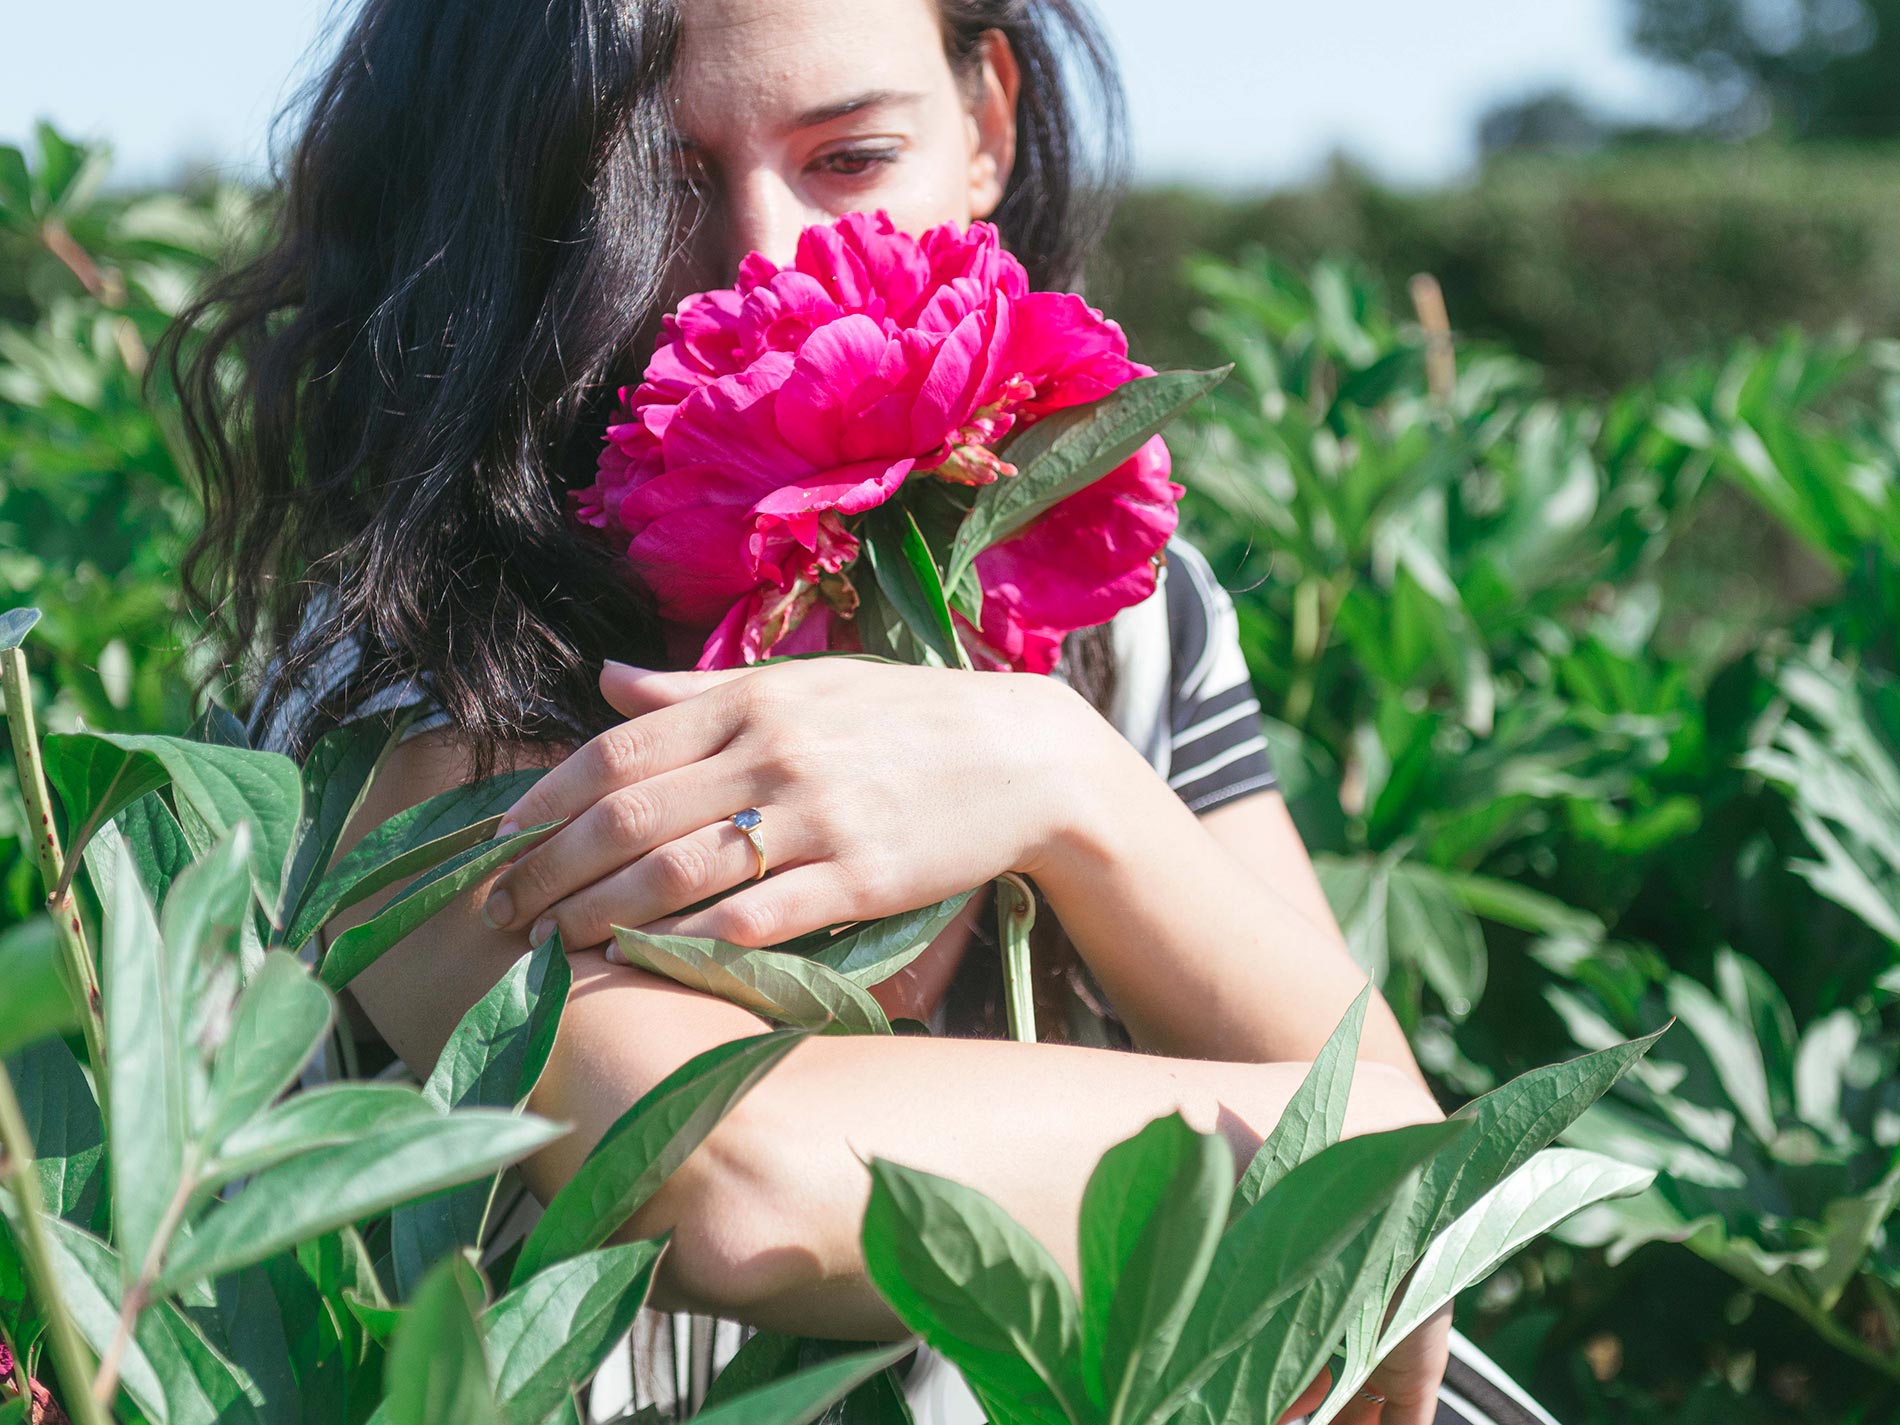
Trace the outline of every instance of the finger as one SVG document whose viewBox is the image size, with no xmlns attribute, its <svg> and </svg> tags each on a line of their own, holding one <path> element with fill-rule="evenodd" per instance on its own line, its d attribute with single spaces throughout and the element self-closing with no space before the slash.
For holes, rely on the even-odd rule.
<svg viewBox="0 0 1900 1425">
<path fill-rule="evenodd" d="M 677 934 L 722 940 L 743 947 L 762 948 L 773 946 L 850 918 L 850 900 L 829 863 L 818 862 L 794 866 L 735 892 L 714 905 L 689 914 L 662 919 L 641 928 L 657 934 Z"/>
<path fill-rule="evenodd" d="M 1379 1417 L 1381 1425 L 1433 1425 L 1437 1412 L 1438 1398 L 1436 1387 L 1429 1390 L 1411 1391 L 1390 1396 Z"/>
<path fill-rule="evenodd" d="M 609 876 L 665 843 L 708 825 L 728 810 L 743 807 L 757 793 L 747 765 L 731 753 L 720 755 L 610 791 L 520 857 L 493 883 L 481 910 L 483 921 L 496 930 L 511 930 L 530 925 L 554 904 Z"/>
<path fill-rule="evenodd" d="M 631 864 L 553 905 L 531 928 L 529 941 L 536 946 L 557 928 L 570 952 L 612 941 L 614 925 L 656 929 L 655 923 L 757 876 L 758 861 L 748 837 L 729 822 L 720 822 L 663 844 Z M 805 850 L 795 841 L 771 852 L 791 862 Z M 771 807 L 762 812 L 770 820 Z"/>
<path fill-rule="evenodd" d="M 1332 1375 L 1329 1367 L 1322 1367 L 1319 1374 L 1288 1408 L 1281 1418 L 1283 1425 L 1297 1420 L 1309 1414 L 1321 1404 L 1332 1384 Z"/>
<path fill-rule="evenodd" d="M 732 699 L 709 699 L 690 706 L 663 708 L 605 730 L 545 774 L 504 813 L 496 835 L 576 816 L 608 793 L 710 757 L 727 744 L 742 715 L 742 707 Z"/>
<path fill-rule="evenodd" d="M 1382 1413 L 1384 1406 L 1380 1401 L 1369 1396 L 1365 1390 L 1356 1393 L 1335 1418 L 1339 1425 L 1382 1425 Z"/>
<path fill-rule="evenodd" d="M 609 704 L 627 716 L 634 717 L 682 702 L 754 672 L 751 668 L 719 670 L 660 671 L 608 660 L 604 663 L 599 680 L 600 691 Z"/>
</svg>

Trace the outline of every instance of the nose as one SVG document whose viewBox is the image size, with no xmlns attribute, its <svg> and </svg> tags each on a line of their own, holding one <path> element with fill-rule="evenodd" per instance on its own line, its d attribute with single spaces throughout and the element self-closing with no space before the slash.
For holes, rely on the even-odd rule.
<svg viewBox="0 0 1900 1425">
<path fill-rule="evenodd" d="M 728 274 L 736 275 L 740 261 L 755 250 L 781 266 L 791 263 L 799 234 L 805 226 L 828 220 L 830 215 L 814 208 L 774 170 L 761 165 L 744 173 L 729 175 L 722 198 L 724 250 L 723 255 Z"/>
</svg>

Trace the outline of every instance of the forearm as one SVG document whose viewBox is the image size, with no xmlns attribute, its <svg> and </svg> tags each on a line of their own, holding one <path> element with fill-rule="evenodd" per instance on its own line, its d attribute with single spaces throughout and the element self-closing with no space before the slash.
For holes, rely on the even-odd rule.
<svg viewBox="0 0 1900 1425">
<path fill-rule="evenodd" d="M 1165 784 L 1131 746 L 1112 734 L 1080 744 L 1091 764 L 1065 790 L 1065 810 L 1032 873 L 1082 955 L 1140 1043 L 1158 1052 L 1237 1061 L 1307 1060 L 1315 1056 L 1365 981 L 1365 973 L 1352 961 L 1328 916 L 1320 923 L 1303 911 L 1291 892 L 1241 862 Z M 1419 1075 L 1406 1040 L 1390 1009 L 1376 993 L 1367 1015 L 1359 1056 Z"/>
<path fill-rule="evenodd" d="M 801 1045 L 758 1084 L 626 1231 L 629 1237 L 674 1233 L 657 1298 L 664 1305 L 738 1317 L 765 1327 L 860 1338 L 900 1333 L 864 1276 L 858 1234 L 870 1183 L 863 1162 L 877 1156 L 956 1179 L 991 1195 L 1074 1273 L 1079 1203 L 1088 1174 L 1104 1152 L 1155 1118 L 1177 1110 L 1197 1129 L 1226 1135 L 1242 1167 L 1278 1119 L 1307 1066 L 1225 1064 L 996 1041 L 824 1036 Z M 671 1068 L 650 1037 L 627 1032 L 637 1003 L 640 1022 L 654 1023 L 656 982 L 588 955 L 575 957 L 576 983 L 556 1052 L 531 1107 L 575 1125 L 575 1132 L 528 1165 L 530 1185 L 550 1194 L 644 1085 Z M 1389 1069 L 1363 1065 L 1350 1103 L 1347 1132 L 1364 1132 L 1434 1117 L 1430 1099 Z M 763 1029 L 742 1012 L 682 992 L 668 1037 L 710 1035 Z"/>
</svg>

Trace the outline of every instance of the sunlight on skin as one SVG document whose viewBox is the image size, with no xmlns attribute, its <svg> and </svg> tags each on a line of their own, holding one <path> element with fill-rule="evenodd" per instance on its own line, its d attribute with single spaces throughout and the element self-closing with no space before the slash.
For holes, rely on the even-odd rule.
<svg viewBox="0 0 1900 1425">
<path fill-rule="evenodd" d="M 750 0 L 697 0 L 686 8 L 673 98 L 680 168 L 702 195 L 691 214 L 690 260 L 676 275 L 682 292 L 730 282 L 742 257 L 756 249 L 780 264 L 790 260 L 800 229 L 855 211 L 887 210 L 900 230 L 916 233 L 950 220 L 962 224 L 990 214 L 1003 196 L 1013 152 L 1017 69 L 1006 44 L 991 43 L 967 93 L 946 59 L 931 0 L 794 0 L 765 8 Z"/>
</svg>

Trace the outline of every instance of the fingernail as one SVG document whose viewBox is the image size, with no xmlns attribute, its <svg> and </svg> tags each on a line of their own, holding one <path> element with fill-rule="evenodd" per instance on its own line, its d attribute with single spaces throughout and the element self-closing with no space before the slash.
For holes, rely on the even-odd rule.
<svg viewBox="0 0 1900 1425">
<path fill-rule="evenodd" d="M 607 942 L 603 950 L 603 957 L 610 963 L 624 965 L 628 963 L 616 939 L 612 939 Z"/>
<path fill-rule="evenodd" d="M 482 920 L 490 929 L 503 930 L 513 918 L 514 908 L 511 896 L 505 889 L 497 888 L 490 892 L 483 904 L 480 913 Z"/>
<path fill-rule="evenodd" d="M 518 832 L 520 828 L 519 823 L 510 817 L 502 821 L 495 830 L 493 839 L 504 839 Z"/>
<path fill-rule="evenodd" d="M 654 670 L 614 660 L 605 660 L 605 667 L 638 678 L 650 677 Z"/>
<path fill-rule="evenodd" d="M 551 917 L 543 916 L 534 923 L 529 934 L 530 949 L 538 948 L 556 932 L 556 924 Z"/>
</svg>

